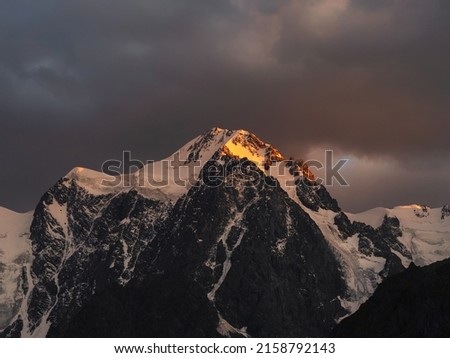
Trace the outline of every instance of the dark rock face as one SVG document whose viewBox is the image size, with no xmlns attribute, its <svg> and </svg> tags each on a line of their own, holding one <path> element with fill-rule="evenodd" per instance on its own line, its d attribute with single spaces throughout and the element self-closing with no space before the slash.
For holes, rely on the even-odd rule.
<svg viewBox="0 0 450 358">
<path fill-rule="evenodd" d="M 383 281 L 369 300 L 361 306 L 359 310 L 351 316 L 343 320 L 333 331 L 333 335 L 339 337 L 450 337 L 450 260 L 448 259 L 422 268 L 417 267 L 413 264 L 406 270 L 401 273 L 392 276 Z"/>
<path fill-rule="evenodd" d="M 0 333 L 0 338 L 15 338 L 19 337 L 23 327 L 23 323 L 22 319 L 17 319 L 17 320 L 13 322 L 13 323 Z"/>
<path fill-rule="evenodd" d="M 335 224 L 338 228 L 341 233 L 343 238 L 346 239 L 349 237 L 354 235 L 357 231 L 356 231 L 358 227 L 356 223 L 352 223 L 344 212 L 339 212 L 334 218 L 334 222 Z"/>
<path fill-rule="evenodd" d="M 321 208 L 327 210 L 331 210 L 335 212 L 341 212 L 337 202 L 328 192 L 323 185 L 317 185 L 312 181 L 304 178 L 297 181 L 297 194 L 303 205 L 312 210 L 317 211 Z"/>
<path fill-rule="evenodd" d="M 35 211 L 31 232 L 34 259 L 31 270 L 33 284 L 28 307 L 28 319 L 31 332 L 47 319 L 52 322 L 50 335 L 63 329 L 74 313 L 78 311 L 95 292 L 103 290 L 115 283 L 125 283 L 131 278 L 137 259 L 144 248 L 153 239 L 156 228 L 168 209 L 166 204 L 156 201 L 146 199 L 133 191 L 101 196 L 91 195 L 73 181 L 62 179 L 48 192 L 44 195 Z"/>
<path fill-rule="evenodd" d="M 138 338 L 159 337 L 221 337 L 216 329 L 218 319 L 215 311 L 196 282 L 178 281 L 175 286 L 171 277 L 156 275 L 137 284 L 130 284 L 125 287 L 119 286 L 111 287 L 92 296 L 88 302 L 73 318 L 65 330 L 53 331 L 55 337 L 94 337 L 115 338 L 134 337 Z M 171 279 L 170 283 L 165 281 Z"/>
<path fill-rule="evenodd" d="M 240 166 L 226 165 L 218 169 L 226 171 L 225 181 L 235 181 L 233 186 L 222 185 L 217 187 L 204 185 L 192 189 L 184 199 L 178 202 L 163 225 L 163 229 L 142 254 L 143 258 L 136 267 L 140 274 L 123 289 L 111 291 L 95 297 L 75 318 L 69 328 L 61 335 L 74 336 L 118 335 L 123 336 L 217 336 L 221 319 L 236 329 L 220 332 L 232 336 L 247 335 L 259 337 L 300 336 L 323 336 L 333 327 L 335 318 L 345 314 L 336 297 L 344 292 L 345 284 L 340 276 L 338 264 L 316 224 L 279 187 L 263 185 L 261 172 L 251 163 L 244 164 L 236 162 Z M 128 319 L 123 317 L 127 331 L 117 320 L 104 326 L 104 297 L 114 297 L 109 309 L 117 311 L 127 302 Z M 139 312 L 153 312 L 144 323 Z M 153 262 L 147 252 L 159 252 Z M 142 304 L 138 304 L 140 297 L 147 297 Z M 118 325 L 119 331 L 106 330 Z M 192 317 L 197 317 L 194 328 Z M 239 167 L 239 173 L 232 172 Z M 259 172 L 258 179 L 253 175 Z"/>
<path fill-rule="evenodd" d="M 441 220 L 443 220 L 448 217 L 450 216 L 450 208 L 448 204 L 447 204 L 445 205 L 444 205 L 441 211 Z"/>
<path fill-rule="evenodd" d="M 420 207 L 415 209 L 414 210 L 415 215 L 420 218 L 424 218 L 429 216 L 429 207 L 425 205 L 420 205 Z"/>
<path fill-rule="evenodd" d="M 404 267 L 399 257 L 392 252 L 393 250 L 399 253 L 408 259 L 412 260 L 411 254 L 406 247 L 397 240 L 398 237 L 402 236 L 402 232 L 400 228 L 400 221 L 395 217 L 389 217 L 385 216 L 380 227 L 374 228 L 363 223 L 357 222 L 351 223 L 346 214 L 341 211 L 334 219 L 336 225 L 343 236 L 344 240 L 353 235 L 358 235 L 359 241 L 358 246 L 358 250 L 366 256 L 372 255 L 385 258 L 386 262 L 384 269 L 378 274 L 383 278 L 396 273 L 403 271 Z"/>
</svg>

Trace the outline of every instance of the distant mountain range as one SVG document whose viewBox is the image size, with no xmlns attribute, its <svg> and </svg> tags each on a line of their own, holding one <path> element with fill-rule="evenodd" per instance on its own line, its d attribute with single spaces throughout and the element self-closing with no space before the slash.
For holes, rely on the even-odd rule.
<svg viewBox="0 0 450 358">
<path fill-rule="evenodd" d="M 411 265 L 425 266 L 450 257 L 450 210 L 447 205 L 434 209 L 419 205 L 374 209 L 358 214 L 345 213 L 302 161 L 284 157 L 277 149 L 247 131 L 213 128 L 191 141 L 165 160 L 148 163 L 134 173 L 115 177 L 83 168 L 75 168 L 47 191 L 38 202 L 34 212 L 19 214 L 0 208 L 0 335 L 6 337 L 101 337 L 230 337 L 324 337 L 332 334 L 353 335 L 350 322 L 369 322 L 368 316 L 376 314 L 372 302 L 380 303 L 385 294 L 377 294 L 358 312 L 360 305 L 373 295 L 379 284 L 386 280 L 379 290 L 403 284 L 423 277 L 421 269 L 404 270 Z M 429 335 L 439 335 L 435 326 Z"/>
</svg>

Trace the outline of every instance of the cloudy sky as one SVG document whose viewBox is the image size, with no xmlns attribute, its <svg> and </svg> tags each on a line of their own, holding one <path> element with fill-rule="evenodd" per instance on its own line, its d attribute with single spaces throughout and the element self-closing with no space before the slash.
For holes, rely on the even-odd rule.
<svg viewBox="0 0 450 358">
<path fill-rule="evenodd" d="M 210 127 L 243 128 L 253 132 L 289 156 L 320 159 L 325 149 L 334 149 L 336 158 L 349 158 L 350 162 L 342 171 L 351 186 L 329 188 L 345 210 L 358 211 L 372 207 L 414 203 L 441 206 L 450 199 L 450 1 L 444 0 L 235 0 L 221 1 L 199 0 L 72 0 L 1 0 L 0 8 L 0 205 L 19 211 L 32 209 L 41 195 L 59 178 L 76 165 L 99 169 L 103 160 L 120 157 L 123 150 L 131 150 L 134 156 L 143 160 L 162 158 Z"/>
</svg>

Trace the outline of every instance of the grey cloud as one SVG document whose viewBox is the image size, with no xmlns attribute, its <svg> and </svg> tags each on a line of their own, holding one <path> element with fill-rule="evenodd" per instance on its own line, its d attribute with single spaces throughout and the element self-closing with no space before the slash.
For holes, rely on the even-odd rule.
<svg viewBox="0 0 450 358">
<path fill-rule="evenodd" d="M 141 159 L 156 159 L 167 155 L 192 137 L 213 126 L 249 129 L 289 154 L 301 155 L 315 148 L 330 147 L 361 157 L 375 158 L 386 156 L 398 161 L 399 167 L 409 169 L 418 161 L 444 168 L 450 151 L 449 134 L 450 54 L 450 6 L 445 1 L 371 1 L 359 0 L 279 1 L 121 1 L 117 0 L 37 1 L 5 0 L 0 15 L 0 156 L 5 169 L 1 171 L 0 205 L 22 210 L 29 209 L 48 186 L 75 165 L 98 168 L 105 159 L 119 157 L 125 148 Z M 406 189 L 400 183 L 392 183 L 399 201 Z M 433 191 L 429 201 L 443 200 Z M 32 169 L 34 180 L 24 179 Z M 439 184 L 439 188 L 448 195 L 448 189 Z M 371 206 L 369 197 L 363 206 Z M 348 207 L 362 207 L 353 202 Z"/>
<path fill-rule="evenodd" d="M 379 0 L 375 1 L 371 0 L 352 0 L 351 3 L 352 7 L 366 11 L 368 10 L 377 11 L 384 9 L 388 6 L 391 6 L 394 2 L 396 0 Z"/>
</svg>

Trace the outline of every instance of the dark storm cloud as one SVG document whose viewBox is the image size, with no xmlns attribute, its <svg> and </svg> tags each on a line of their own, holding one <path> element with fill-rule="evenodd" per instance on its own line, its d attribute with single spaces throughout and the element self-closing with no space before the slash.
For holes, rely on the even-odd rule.
<svg viewBox="0 0 450 358">
<path fill-rule="evenodd" d="M 111 0 L 43 1 L 2 0 L 0 20 L 0 154 L 3 166 L 0 176 L 0 205 L 22 210 L 32 207 L 40 194 L 59 177 L 76 165 L 98 168 L 106 158 L 120 158 L 122 150 L 129 149 L 140 159 L 156 159 L 167 155 L 188 140 L 212 126 L 249 129 L 286 152 L 298 155 L 324 147 L 339 149 L 342 153 L 375 160 L 385 157 L 398 161 L 398 173 L 415 167 L 418 161 L 442 194 L 430 193 L 429 202 L 439 206 L 449 193 L 444 184 L 448 181 L 447 159 L 449 154 L 450 32 L 450 7 L 448 1 L 378 1 L 358 0 L 276 1 L 125 1 Z M 350 187 L 342 199 L 349 208 L 370 207 L 375 196 L 349 201 Z M 406 191 L 400 180 L 393 182 L 390 193 L 398 192 L 386 205 L 404 200 Z M 358 180 L 358 170 L 352 170 L 352 179 Z M 418 177 L 409 186 L 420 187 Z M 440 177 L 435 168 L 443 168 Z M 359 181 L 362 190 L 369 188 Z"/>
</svg>

